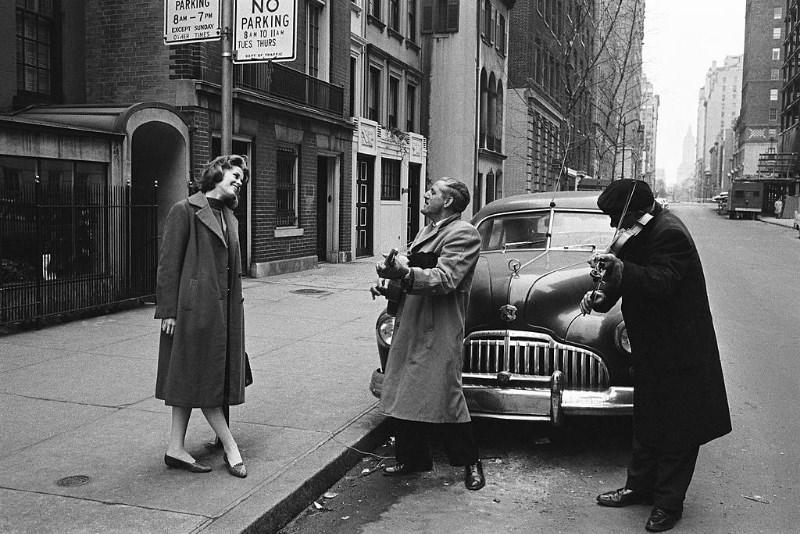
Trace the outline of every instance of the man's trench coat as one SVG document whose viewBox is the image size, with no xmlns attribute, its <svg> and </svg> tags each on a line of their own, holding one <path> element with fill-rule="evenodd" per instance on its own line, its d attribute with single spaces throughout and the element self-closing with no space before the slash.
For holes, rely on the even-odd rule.
<svg viewBox="0 0 800 534">
<path fill-rule="evenodd" d="M 637 236 L 630 238 L 618 254 L 624 265 L 620 293 L 609 291 L 608 308 L 621 296 L 623 315 L 631 344 L 634 379 L 634 436 L 640 443 L 664 450 L 684 450 L 707 442 L 731 431 L 731 421 L 718 348 L 701 261 L 692 238 L 681 220 L 657 204 L 652 219 Z"/>
<path fill-rule="evenodd" d="M 157 279 L 157 301 L 155 319 L 177 318 L 173 337 L 161 333 L 159 352 L 156 397 L 171 406 L 194 407 L 214 407 L 244 403 L 245 377 L 244 316 L 241 277 L 241 261 L 238 233 L 238 222 L 230 208 L 224 207 L 222 212 L 227 228 L 227 242 L 203 192 L 196 194 L 172 206 L 166 221 L 159 256 Z"/>
<path fill-rule="evenodd" d="M 471 421 L 462 389 L 462 350 L 466 312 L 473 275 L 479 256 L 481 239 L 474 226 L 455 215 L 443 220 L 436 228 L 424 227 L 409 248 L 409 255 L 416 253 L 433 253 L 438 257 L 434 268 L 412 267 L 413 285 L 400 297 L 392 342 L 383 381 L 380 409 L 383 414 L 403 420 L 436 423 L 461 423 Z"/>
</svg>

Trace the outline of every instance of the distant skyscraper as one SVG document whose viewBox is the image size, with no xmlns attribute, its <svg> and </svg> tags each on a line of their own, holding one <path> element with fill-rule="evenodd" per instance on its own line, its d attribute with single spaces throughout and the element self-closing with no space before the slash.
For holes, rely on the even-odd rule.
<svg viewBox="0 0 800 534">
<path fill-rule="evenodd" d="M 692 132 L 691 127 L 689 127 L 683 141 L 682 160 L 677 170 L 676 177 L 677 181 L 680 182 L 693 177 L 695 170 L 695 153 L 696 139 Z"/>
</svg>

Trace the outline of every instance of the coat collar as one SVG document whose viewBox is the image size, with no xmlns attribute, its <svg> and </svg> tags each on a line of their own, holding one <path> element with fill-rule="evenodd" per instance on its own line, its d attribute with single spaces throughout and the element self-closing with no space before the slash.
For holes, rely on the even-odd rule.
<svg viewBox="0 0 800 534">
<path fill-rule="evenodd" d="M 206 197 L 203 192 L 197 192 L 188 198 L 189 204 L 198 209 L 196 212 L 197 219 L 209 229 L 212 233 L 218 237 L 224 246 L 228 246 L 216 217 L 215 217 Z M 227 216 L 228 208 L 224 206 L 222 216 L 227 220 Z"/>
<path fill-rule="evenodd" d="M 432 223 L 428 225 L 420 233 L 412 244 L 412 246 L 417 246 L 432 239 L 445 227 L 452 223 L 452 222 L 461 218 L 461 213 L 455 214 L 441 220 L 438 224 L 434 225 Z"/>
</svg>

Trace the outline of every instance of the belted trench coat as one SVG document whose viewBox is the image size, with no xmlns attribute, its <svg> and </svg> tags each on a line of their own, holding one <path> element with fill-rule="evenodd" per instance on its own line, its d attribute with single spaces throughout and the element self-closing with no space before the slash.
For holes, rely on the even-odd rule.
<svg viewBox="0 0 800 534">
<path fill-rule="evenodd" d="M 412 267 L 412 281 L 400 297 L 396 314 L 395 327 L 384 376 L 379 410 L 384 414 L 398 419 L 434 423 L 461 423 L 471 421 L 462 389 L 462 350 L 466 312 L 474 271 L 480 252 L 480 236 L 474 226 L 454 215 L 434 227 L 428 226 L 422 229 L 409 248 L 409 253 L 432 253 L 437 256 L 435 268 Z"/>
<path fill-rule="evenodd" d="M 227 228 L 227 241 L 203 193 L 197 193 L 171 207 L 166 221 L 159 253 L 155 319 L 177 318 L 173 337 L 161 332 L 156 387 L 156 398 L 164 400 L 167 405 L 186 407 L 214 407 L 244 403 L 245 377 L 244 316 L 241 277 L 241 261 L 238 233 L 238 222 L 230 208 L 225 206 L 221 212 Z"/>
<path fill-rule="evenodd" d="M 617 291 L 608 291 L 608 309 L 621 297 L 623 314 L 632 350 L 634 393 L 634 436 L 640 443 L 664 450 L 684 450 L 707 442 L 731 432 L 731 422 L 719 351 L 709 304 L 702 265 L 692 237 L 678 217 L 657 205 L 652 219 L 638 235 L 629 239 L 618 254 L 623 263 L 621 284 Z"/>
</svg>

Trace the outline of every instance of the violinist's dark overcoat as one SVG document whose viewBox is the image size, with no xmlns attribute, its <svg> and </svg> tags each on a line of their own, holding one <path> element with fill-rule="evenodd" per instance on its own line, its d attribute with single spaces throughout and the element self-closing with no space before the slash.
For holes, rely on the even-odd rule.
<svg viewBox="0 0 800 534">
<path fill-rule="evenodd" d="M 717 342 L 708 300 L 705 280 L 700 259 L 691 235 L 678 217 L 656 204 L 652 219 L 639 234 L 629 239 L 617 254 L 624 264 L 621 285 L 617 292 L 608 291 L 608 309 L 621 296 L 623 313 L 631 345 L 634 375 L 634 435 L 640 443 L 664 450 L 682 450 L 697 446 L 731 432 L 731 422 Z"/>
<path fill-rule="evenodd" d="M 176 318 L 174 336 L 161 333 L 159 352 L 156 397 L 171 406 L 192 407 L 216 407 L 243 403 L 245 391 L 244 315 L 241 276 L 241 260 L 238 235 L 238 222 L 230 208 L 224 206 L 222 213 L 227 229 L 227 240 L 203 192 L 174 204 L 167 217 L 160 249 L 157 276 L 157 301 L 155 318 Z"/>
</svg>

